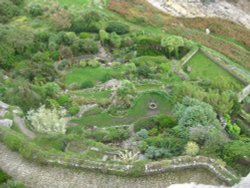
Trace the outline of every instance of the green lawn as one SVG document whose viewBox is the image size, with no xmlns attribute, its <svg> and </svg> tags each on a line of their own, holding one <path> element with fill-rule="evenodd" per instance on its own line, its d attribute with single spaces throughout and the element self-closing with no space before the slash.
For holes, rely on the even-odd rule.
<svg viewBox="0 0 250 188">
<path fill-rule="evenodd" d="M 111 78 L 115 76 L 115 77 L 122 74 L 122 68 L 112 69 L 114 68 L 108 68 L 100 66 L 101 67 L 94 68 L 90 67 L 78 68 L 74 68 L 66 75 L 65 79 L 65 83 L 68 85 L 73 83 L 81 85 L 82 83 L 87 82 L 93 82 L 95 85 L 97 82 L 101 82 L 106 81 Z"/>
<path fill-rule="evenodd" d="M 200 79 L 209 80 L 213 82 L 218 82 L 218 81 L 223 79 L 225 81 L 236 88 L 241 88 L 244 86 L 243 85 L 240 81 L 235 78 L 229 73 L 216 64 L 211 60 L 204 54 L 201 52 L 196 53 L 187 64 L 186 66 L 190 66 L 191 68 L 191 73 L 189 73 L 189 75 L 191 79 L 195 79 L 200 78 Z"/>
<path fill-rule="evenodd" d="M 76 5 L 80 6 L 88 3 L 92 0 L 58 0 L 58 2 L 63 6 L 67 6 Z"/>
<path fill-rule="evenodd" d="M 134 106 L 127 110 L 127 114 L 123 117 L 116 116 L 112 116 L 106 112 L 102 112 L 101 109 L 94 109 L 90 111 L 85 114 L 80 119 L 76 119 L 72 121 L 81 125 L 86 126 L 101 126 L 99 127 L 111 126 L 129 124 L 133 123 L 138 120 L 143 118 L 148 117 L 159 114 L 170 114 L 171 112 L 172 106 L 170 97 L 166 95 L 157 93 L 155 92 L 150 92 L 152 93 L 147 93 L 139 97 L 135 103 Z M 149 102 L 150 102 L 153 101 L 158 104 L 158 109 L 154 111 L 150 110 L 148 107 Z"/>
</svg>

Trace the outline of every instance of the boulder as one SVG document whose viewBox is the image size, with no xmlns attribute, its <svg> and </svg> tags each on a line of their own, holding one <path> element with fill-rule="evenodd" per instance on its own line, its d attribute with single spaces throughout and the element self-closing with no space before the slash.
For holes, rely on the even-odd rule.
<svg viewBox="0 0 250 188">
<path fill-rule="evenodd" d="M 0 102 L 0 109 L 8 109 L 9 107 L 9 105 L 1 101 Z"/>
<path fill-rule="evenodd" d="M 13 124 L 13 120 L 7 119 L 3 119 L 1 120 L 0 121 L 0 126 L 2 126 L 6 127 L 11 128 Z"/>
</svg>

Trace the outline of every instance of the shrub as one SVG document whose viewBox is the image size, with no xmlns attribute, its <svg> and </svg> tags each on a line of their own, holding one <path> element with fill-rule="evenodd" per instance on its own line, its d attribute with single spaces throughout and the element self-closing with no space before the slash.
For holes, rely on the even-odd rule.
<svg viewBox="0 0 250 188">
<path fill-rule="evenodd" d="M 148 131 L 145 129 L 141 129 L 140 131 L 136 133 L 138 137 L 144 139 L 148 138 Z"/>
<path fill-rule="evenodd" d="M 90 59 L 87 63 L 88 66 L 95 68 L 99 66 L 100 66 L 100 64 L 97 60 L 93 59 L 91 61 Z"/>
<path fill-rule="evenodd" d="M 188 155 L 193 156 L 197 155 L 199 151 L 199 147 L 195 142 L 189 141 L 186 146 L 185 149 L 185 153 Z"/>
<path fill-rule="evenodd" d="M 70 107 L 69 107 L 68 111 L 71 116 L 73 116 L 77 114 L 80 110 L 81 109 L 77 106 L 72 106 Z"/>
<path fill-rule="evenodd" d="M 91 81 L 86 81 L 82 83 L 80 87 L 82 89 L 90 88 L 94 87 L 94 83 Z"/>
<path fill-rule="evenodd" d="M 123 23 L 119 22 L 109 22 L 106 28 L 106 31 L 110 33 L 114 32 L 120 35 L 123 34 L 125 34 L 129 32 L 129 26 Z"/>
<path fill-rule="evenodd" d="M 250 139 L 248 138 L 244 138 L 246 139 L 236 140 L 232 141 L 224 145 L 223 154 L 223 159 L 229 164 L 233 164 L 237 162 L 237 160 L 239 160 L 245 157 L 249 157 L 250 155 L 250 149 L 249 151 L 250 145 Z"/>
<path fill-rule="evenodd" d="M 11 1 L 7 0 L 1 0 L 0 3 L 0 23 L 4 23 L 9 21 L 12 17 L 17 16 L 19 14 L 19 10 L 17 6 L 12 3 Z"/>
<path fill-rule="evenodd" d="M 29 14 L 33 17 L 41 16 L 43 13 L 43 9 L 40 4 L 31 4 L 28 8 L 28 10 Z"/>
<path fill-rule="evenodd" d="M 9 69 L 13 67 L 15 59 L 14 51 L 11 47 L 4 45 L 0 45 L 0 68 L 5 69 Z"/>
<path fill-rule="evenodd" d="M 169 157 L 171 156 L 171 152 L 170 154 L 169 150 L 162 148 L 158 148 L 153 146 L 149 146 L 145 153 L 145 156 L 149 159 L 157 159 L 165 157 Z"/>
<path fill-rule="evenodd" d="M 229 115 L 227 115 L 225 119 L 226 119 L 227 127 L 226 125 L 226 130 L 230 136 L 230 137 L 234 139 L 239 137 L 241 131 L 240 127 L 236 124 L 231 122 L 231 119 Z"/>
<path fill-rule="evenodd" d="M 41 106 L 38 110 L 34 111 L 34 110 L 29 111 L 27 117 L 27 118 L 31 123 L 32 127 L 38 132 L 42 133 L 55 134 L 62 133 L 63 135 L 66 131 L 66 123 L 67 123 L 66 119 L 61 116 L 65 115 L 63 114 L 59 111 L 55 109 L 51 110 L 52 109 L 46 109 L 45 106 Z"/>
<path fill-rule="evenodd" d="M 79 35 L 79 36 L 81 39 L 92 38 L 92 34 L 91 34 L 87 32 L 81 32 Z"/>
<path fill-rule="evenodd" d="M 80 44 L 79 45 L 79 51 L 84 51 L 82 52 L 94 54 L 98 52 L 99 51 L 97 42 L 90 38 L 86 38 L 88 39 L 82 39 Z"/>
<path fill-rule="evenodd" d="M 10 177 L 0 169 L 0 185 L 8 180 Z"/>
<path fill-rule="evenodd" d="M 157 117 L 156 120 L 158 123 L 160 129 L 167 128 L 172 128 L 177 125 L 177 120 L 173 117 L 166 115 L 161 115 Z"/>
<path fill-rule="evenodd" d="M 134 126 L 134 131 L 137 132 L 141 130 L 142 129 L 150 130 L 151 129 L 157 126 L 154 118 L 150 117 L 150 118 L 143 119 L 136 122 Z"/>
<path fill-rule="evenodd" d="M 175 114 L 178 119 L 178 124 L 185 127 L 191 127 L 200 125 L 207 126 L 212 126 L 219 127 L 219 121 L 217 120 L 217 116 L 212 107 L 208 104 L 192 98 L 188 97 L 184 97 L 182 103 L 183 104 L 178 104 L 176 105 L 174 110 Z"/>
<path fill-rule="evenodd" d="M 71 99 L 69 95 L 64 95 L 60 96 L 57 100 L 57 102 L 62 106 L 66 106 L 70 104 L 71 103 Z"/>
</svg>

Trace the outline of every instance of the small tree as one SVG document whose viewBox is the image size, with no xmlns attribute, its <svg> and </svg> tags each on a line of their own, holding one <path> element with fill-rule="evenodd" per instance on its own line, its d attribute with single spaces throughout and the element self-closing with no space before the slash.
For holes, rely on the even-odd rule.
<svg viewBox="0 0 250 188">
<path fill-rule="evenodd" d="M 63 114 L 59 111 L 55 109 L 48 109 L 44 107 L 46 106 L 41 106 L 40 108 L 35 111 L 36 110 L 32 110 L 28 112 L 27 118 L 31 123 L 31 124 L 36 131 L 41 133 L 54 134 L 60 134 L 58 133 L 64 134 L 66 131 L 66 123 L 67 123 L 66 119 L 61 116 L 65 115 Z"/>
</svg>

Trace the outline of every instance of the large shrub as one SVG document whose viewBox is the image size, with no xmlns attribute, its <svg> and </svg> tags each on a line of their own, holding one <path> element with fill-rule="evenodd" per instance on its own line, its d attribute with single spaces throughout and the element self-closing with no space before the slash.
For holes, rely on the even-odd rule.
<svg viewBox="0 0 250 188">
<path fill-rule="evenodd" d="M 19 10 L 17 6 L 12 3 L 11 1 L 7 0 L 1 0 L 0 3 L 0 23 L 4 23 L 9 21 L 12 17 L 17 16 L 19 14 Z"/>
<path fill-rule="evenodd" d="M 114 32 L 118 34 L 125 34 L 129 32 L 129 26 L 121 22 L 109 22 L 106 28 L 106 31 L 110 33 Z"/>
<path fill-rule="evenodd" d="M 224 145 L 223 154 L 223 159 L 230 164 L 236 163 L 239 160 L 245 158 L 250 158 L 250 139 L 248 138 L 244 138 L 246 139 L 236 140 L 232 141 Z"/>
<path fill-rule="evenodd" d="M 32 110 L 28 112 L 27 118 L 31 123 L 32 126 L 37 132 L 49 134 L 64 134 L 66 131 L 66 124 L 67 122 L 65 118 L 63 118 L 63 114 L 59 111 L 55 109 L 48 109 L 44 107 L 46 106 L 41 106 L 40 108 L 35 111 L 36 110 Z"/>
<path fill-rule="evenodd" d="M 219 121 L 217 120 L 217 116 L 212 107 L 208 104 L 195 99 L 188 97 L 183 98 L 181 105 L 180 103 L 175 106 L 174 112 L 178 120 L 178 124 L 182 126 L 189 127 L 197 126 L 200 125 L 207 126 L 211 126 L 211 125 L 216 127 L 219 126 Z"/>
</svg>

